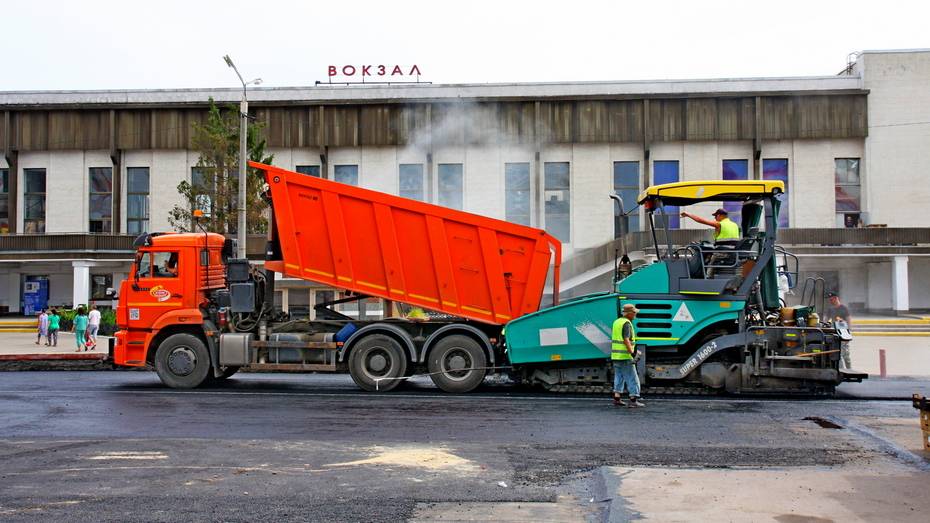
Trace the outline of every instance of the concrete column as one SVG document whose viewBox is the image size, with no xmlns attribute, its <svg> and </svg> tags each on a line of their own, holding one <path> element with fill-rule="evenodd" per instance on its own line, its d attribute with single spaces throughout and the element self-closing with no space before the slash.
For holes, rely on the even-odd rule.
<svg viewBox="0 0 930 523">
<path fill-rule="evenodd" d="M 282 312 L 289 313 L 289 288 L 285 287 L 280 288 L 282 294 L 281 297 L 281 306 Z"/>
<path fill-rule="evenodd" d="M 908 265 L 908 256 L 894 256 L 892 264 L 892 309 L 896 312 L 905 312 L 909 310 L 909 288 Z"/>
<path fill-rule="evenodd" d="M 80 261 L 72 261 L 73 273 L 73 290 L 72 307 L 75 308 L 80 305 L 87 305 L 90 297 L 90 267 L 93 266 L 93 262 Z"/>
<path fill-rule="evenodd" d="M 11 271 L 8 276 L 8 295 L 9 313 L 21 313 L 20 303 L 22 292 L 21 272 L 16 271 Z"/>
</svg>

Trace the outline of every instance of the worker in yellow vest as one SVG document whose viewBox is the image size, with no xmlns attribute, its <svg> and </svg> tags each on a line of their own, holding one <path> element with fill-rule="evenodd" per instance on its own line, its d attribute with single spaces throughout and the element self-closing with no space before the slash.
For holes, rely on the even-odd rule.
<svg viewBox="0 0 930 523">
<path fill-rule="evenodd" d="M 681 217 L 690 218 L 695 221 L 702 224 L 715 228 L 714 239 L 715 243 L 725 243 L 738 241 L 741 237 L 740 228 L 735 222 L 729 219 L 727 210 L 719 207 L 713 214 L 714 220 L 709 220 L 687 212 L 681 212 Z"/>
<path fill-rule="evenodd" d="M 614 374 L 613 401 L 615 406 L 622 406 L 627 404 L 621 399 L 621 394 L 626 388 L 630 397 L 629 407 L 633 408 L 646 406 L 639 401 L 640 391 L 640 385 L 635 363 L 635 331 L 632 322 L 639 310 L 632 304 L 625 304 L 622 308 L 622 314 L 613 324 L 612 333 L 611 358 Z"/>
</svg>

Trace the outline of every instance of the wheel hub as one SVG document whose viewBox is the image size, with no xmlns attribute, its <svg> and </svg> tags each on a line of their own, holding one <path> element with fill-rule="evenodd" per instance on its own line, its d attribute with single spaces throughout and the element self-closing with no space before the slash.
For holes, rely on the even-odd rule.
<svg viewBox="0 0 930 523">
<path fill-rule="evenodd" d="M 374 354 L 369 358 L 368 362 L 368 366 L 370 370 L 376 373 L 381 373 L 385 371 L 388 366 L 388 362 L 386 357 L 382 354 Z"/>
<path fill-rule="evenodd" d="M 196 366 L 197 360 L 196 356 L 193 350 L 187 347 L 177 347 L 169 355 L 167 361 L 170 371 L 177 376 L 186 376 L 191 374 L 194 370 Z"/>
<path fill-rule="evenodd" d="M 460 349 L 456 349 L 447 353 L 443 359 L 442 369 L 447 378 L 458 381 L 465 379 L 472 372 L 471 368 L 473 364 L 469 354 L 465 351 Z"/>
</svg>

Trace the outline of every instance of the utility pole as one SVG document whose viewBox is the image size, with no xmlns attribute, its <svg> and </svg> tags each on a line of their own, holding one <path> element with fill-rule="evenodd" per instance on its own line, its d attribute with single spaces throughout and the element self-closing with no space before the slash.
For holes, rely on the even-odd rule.
<svg viewBox="0 0 930 523">
<path fill-rule="evenodd" d="M 263 81 L 258 78 L 245 82 L 230 57 L 226 54 L 223 59 L 227 65 L 234 70 L 243 88 L 242 99 L 240 103 L 240 145 L 238 198 L 237 203 L 238 218 L 237 233 L 237 241 L 238 245 L 237 258 L 246 259 L 246 251 L 247 225 L 246 221 L 247 211 L 247 141 L 248 110 L 247 91 L 247 85 L 259 85 Z"/>
</svg>

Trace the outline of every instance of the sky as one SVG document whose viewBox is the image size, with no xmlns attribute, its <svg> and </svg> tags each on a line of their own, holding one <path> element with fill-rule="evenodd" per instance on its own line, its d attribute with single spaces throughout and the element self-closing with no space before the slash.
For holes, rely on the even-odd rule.
<svg viewBox="0 0 930 523">
<path fill-rule="evenodd" d="M 449 83 L 547 82 L 831 75 L 844 69 L 849 53 L 862 50 L 930 47 L 930 2 L 789 0 L 776 2 L 716 1 L 527 1 L 523 2 L 472 0 L 464 2 L 382 0 L 378 1 L 201 1 L 6 0 L 0 4 L 0 48 L 5 52 L 0 77 L 0 91 L 238 87 L 240 82 L 221 58 L 229 54 L 246 80 L 260 76 L 264 86 L 305 86 L 328 80 L 328 66 L 362 65 L 401 67 L 406 71 L 416 64 L 424 82 Z"/>
</svg>

